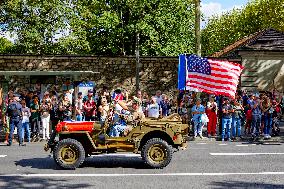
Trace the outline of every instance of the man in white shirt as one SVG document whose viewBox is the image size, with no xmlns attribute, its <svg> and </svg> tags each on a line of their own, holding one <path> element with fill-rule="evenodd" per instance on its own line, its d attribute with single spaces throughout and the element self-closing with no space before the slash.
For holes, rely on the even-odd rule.
<svg viewBox="0 0 284 189">
<path fill-rule="evenodd" d="M 157 118 L 161 117 L 160 116 L 160 108 L 158 103 L 157 102 L 155 97 L 152 97 L 151 102 L 147 107 L 146 110 L 148 117 Z"/>
</svg>

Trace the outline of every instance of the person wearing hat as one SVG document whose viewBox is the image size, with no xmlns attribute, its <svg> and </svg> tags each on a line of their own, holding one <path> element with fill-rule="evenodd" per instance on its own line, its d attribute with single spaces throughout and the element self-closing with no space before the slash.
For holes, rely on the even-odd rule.
<svg viewBox="0 0 284 189">
<path fill-rule="evenodd" d="M 226 129 L 228 141 L 231 141 L 230 134 L 231 136 L 231 130 L 232 118 L 232 114 L 234 111 L 230 103 L 230 99 L 227 97 L 226 97 L 222 100 L 224 100 L 224 103 L 222 107 L 222 114 L 223 112 L 222 117 L 222 141 L 226 140 L 225 139 L 225 131 Z"/>
<path fill-rule="evenodd" d="M 19 97 L 21 97 L 17 94 L 14 94 L 13 96 L 13 100 L 9 105 L 7 109 L 7 114 L 10 120 L 10 131 L 9 135 L 8 144 L 6 145 L 11 146 L 12 144 L 12 140 L 15 127 L 17 127 L 18 138 L 19 142 L 19 146 L 24 146 L 23 142 L 22 131 L 22 117 L 23 119 L 22 105 L 18 102 L 20 101 Z"/>
<path fill-rule="evenodd" d="M 204 124 L 201 119 L 202 114 L 206 113 L 205 112 L 205 109 L 203 105 L 201 103 L 201 99 L 199 98 L 196 99 L 196 104 L 193 106 L 192 111 L 192 115 L 193 113 L 192 119 L 194 123 L 194 137 L 197 137 L 198 134 L 200 138 L 203 138 L 202 133 L 203 126 Z"/>
</svg>

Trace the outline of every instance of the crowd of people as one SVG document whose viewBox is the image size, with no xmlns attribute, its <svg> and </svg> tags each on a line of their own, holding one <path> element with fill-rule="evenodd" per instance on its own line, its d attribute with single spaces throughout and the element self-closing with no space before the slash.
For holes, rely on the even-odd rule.
<svg viewBox="0 0 284 189">
<path fill-rule="evenodd" d="M 197 98 L 195 93 L 191 93 L 187 94 L 182 92 L 179 97 L 179 113 L 183 118 L 184 121 L 192 125 L 192 132 L 194 133 L 194 137 L 200 136 L 202 138 L 203 127 L 207 126 L 207 133 L 208 137 L 220 135 L 222 141 L 228 140 L 229 141 L 235 140 L 244 136 L 250 136 L 254 138 L 258 137 L 262 134 L 265 139 L 268 139 L 275 135 L 280 135 L 279 123 L 284 109 L 284 96 L 277 98 L 272 92 L 254 93 L 250 93 L 238 91 L 235 98 L 231 99 L 226 97 L 202 94 L 202 98 Z"/>
<path fill-rule="evenodd" d="M 154 96 L 149 96 L 146 92 L 138 91 L 135 96 L 129 97 L 128 92 L 121 89 L 109 92 L 105 86 L 101 91 L 89 90 L 87 95 L 85 96 L 80 92 L 75 95 L 73 91 L 66 91 L 60 96 L 54 91 L 47 91 L 42 95 L 32 91 L 23 90 L 20 94 L 16 94 L 11 90 L 2 104 L 2 122 L 5 128 L 6 138 L 6 144 L 11 145 L 15 127 L 18 128 L 19 143 L 23 144 L 24 139 L 29 143 L 32 138 L 39 137 L 45 140 L 49 139 L 50 133 L 50 129 L 53 130 L 59 121 L 100 121 L 102 125 L 106 120 L 111 121 L 112 125 L 109 135 L 115 137 L 123 135 L 130 131 L 127 127 L 127 121 L 131 116 L 132 121 L 143 117 L 160 118 L 168 116 L 174 113 L 178 113 L 181 116 L 183 123 L 189 124 L 190 132 L 195 137 L 203 138 L 204 133 L 211 137 L 221 136 L 222 141 L 226 140 L 230 141 L 245 135 L 250 135 L 255 138 L 262 134 L 266 139 L 279 133 L 278 121 L 283 111 L 284 103 L 284 96 L 277 99 L 272 93 L 254 93 L 248 94 L 244 92 L 238 92 L 235 99 L 186 91 L 179 91 L 179 95 L 169 97 L 158 90 Z M 132 111 L 123 106 L 131 107 Z M 203 128 L 208 128 L 205 132 Z"/>
</svg>

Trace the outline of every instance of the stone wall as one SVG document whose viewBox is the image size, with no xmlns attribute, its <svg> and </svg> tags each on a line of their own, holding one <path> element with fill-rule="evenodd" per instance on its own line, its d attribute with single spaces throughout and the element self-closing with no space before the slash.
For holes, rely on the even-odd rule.
<svg viewBox="0 0 284 189">
<path fill-rule="evenodd" d="M 97 87 L 100 88 L 105 85 L 109 87 L 109 89 L 114 89 L 119 86 L 132 92 L 135 91 L 136 58 L 132 56 L 122 57 L 110 57 L 88 56 L 40 56 L 6 55 L 0 55 L 0 71 L 90 71 L 99 72 L 99 74 L 93 74 L 81 75 L 79 80 L 88 80 L 97 82 Z M 140 72 L 140 88 L 152 94 L 157 90 L 161 90 L 166 93 L 177 88 L 178 57 L 141 57 L 140 60 L 141 65 Z M 10 86 L 15 88 L 30 87 L 30 76 L 15 76 L 10 77 L 9 82 Z M 3 80 L 5 77 L 1 76 Z"/>
</svg>

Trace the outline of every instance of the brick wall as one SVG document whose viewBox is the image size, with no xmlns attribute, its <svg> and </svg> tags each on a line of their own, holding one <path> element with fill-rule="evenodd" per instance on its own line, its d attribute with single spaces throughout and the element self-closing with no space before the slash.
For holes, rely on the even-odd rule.
<svg viewBox="0 0 284 189">
<path fill-rule="evenodd" d="M 89 71 L 100 72 L 100 74 L 93 74 L 81 75 L 79 80 L 89 80 L 97 82 L 98 89 L 104 85 L 108 86 L 110 89 L 114 89 L 119 86 L 133 92 L 135 89 L 135 83 L 136 61 L 135 57 L 131 56 L 123 57 L 110 57 L 88 56 L 39 56 L 5 55 L 0 55 L 0 71 Z M 158 89 L 166 93 L 177 88 L 178 57 L 141 57 L 140 60 L 141 65 L 140 82 L 141 89 L 153 94 Z M 10 86 L 15 88 L 30 87 L 30 83 L 29 76 L 12 76 L 9 80 Z"/>
</svg>

